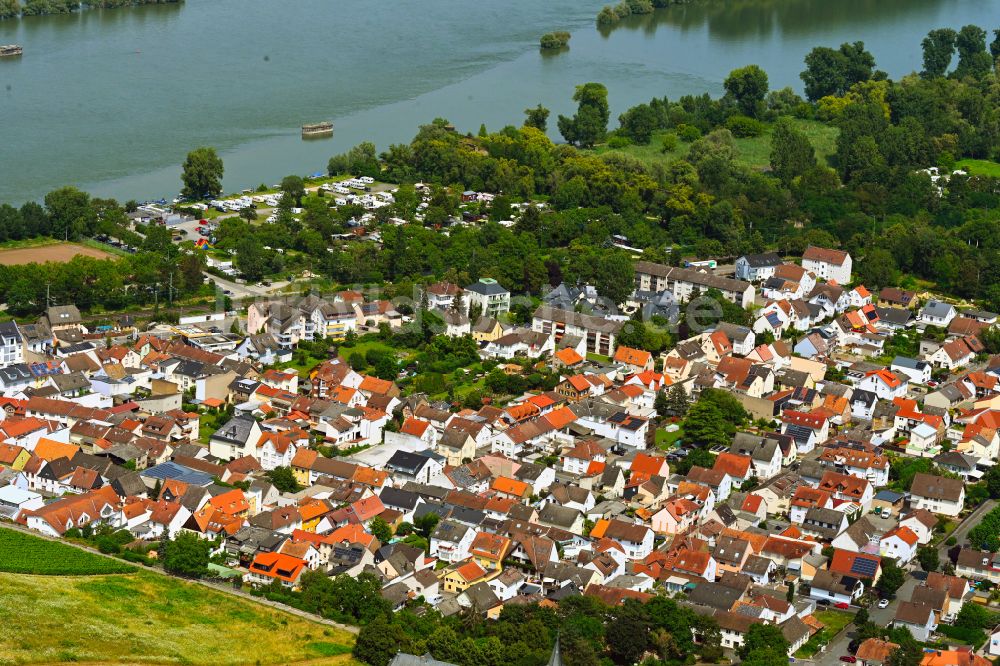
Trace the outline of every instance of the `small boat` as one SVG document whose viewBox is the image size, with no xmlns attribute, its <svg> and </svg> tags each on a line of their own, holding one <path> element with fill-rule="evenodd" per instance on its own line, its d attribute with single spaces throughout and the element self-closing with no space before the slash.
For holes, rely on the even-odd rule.
<svg viewBox="0 0 1000 666">
<path fill-rule="evenodd" d="M 322 122 L 319 123 L 303 125 L 301 129 L 303 139 L 320 138 L 330 137 L 333 133 L 333 122 Z"/>
<path fill-rule="evenodd" d="M 20 56 L 23 52 L 23 48 L 19 45 L 0 45 L 0 57 Z"/>
</svg>

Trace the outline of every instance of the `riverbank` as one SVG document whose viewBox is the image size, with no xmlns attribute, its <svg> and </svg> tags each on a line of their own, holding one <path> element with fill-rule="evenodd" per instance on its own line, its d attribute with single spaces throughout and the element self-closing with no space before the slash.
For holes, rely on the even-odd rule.
<svg viewBox="0 0 1000 666">
<path fill-rule="evenodd" d="M 420 6 L 367 6 L 304 0 L 277 21 L 274 5 L 260 0 L 215 0 L 139 7 L 123 12 L 90 12 L 0 24 L 0 43 L 23 44 L 27 55 L 0 64 L 0 98 L 6 110 L 5 149 L 16 157 L 0 182 L 0 200 L 19 204 L 68 183 L 102 196 L 148 199 L 170 198 L 180 189 L 180 165 L 188 151 L 200 145 L 215 145 L 226 164 L 225 191 L 277 181 L 286 174 L 323 171 L 329 157 L 366 140 L 382 149 L 411 140 L 420 125 L 444 116 L 463 132 L 522 123 L 523 109 L 541 103 L 556 115 L 573 113 L 573 87 L 589 80 L 607 84 L 612 117 L 650 97 L 722 92 L 722 80 L 734 66 L 756 62 L 768 72 L 772 88 L 801 87 L 802 58 L 814 45 L 863 40 L 893 78 L 922 68 L 917 45 L 932 27 L 990 24 L 1000 11 L 1000 0 L 969 3 L 944 0 L 827 3 L 819 0 L 749 0 L 739 3 L 700 2 L 669 7 L 646 17 L 629 17 L 606 36 L 594 27 L 594 16 L 607 1 L 533 3 L 522 0 L 476 2 L 454 14 L 445 0 L 430 0 Z M 572 33 L 571 49 L 549 58 L 539 48 L 539 36 L 556 28 Z M 325 118 L 335 122 L 335 137 L 321 142 L 302 142 L 300 125 Z M 73 105 L 48 103 L 55 89 Z M 381 43 L 379 57 L 357 58 Z M 449 12 L 453 19 L 442 23 L 433 18 Z M 442 42 L 456 45 L 452 50 L 436 48 Z"/>
<path fill-rule="evenodd" d="M 181 4 L 185 0 L 0 0 L 0 20 L 14 20 L 22 18 L 70 14 L 91 9 L 109 9 L 135 7 L 144 5 L 163 4 Z"/>
</svg>

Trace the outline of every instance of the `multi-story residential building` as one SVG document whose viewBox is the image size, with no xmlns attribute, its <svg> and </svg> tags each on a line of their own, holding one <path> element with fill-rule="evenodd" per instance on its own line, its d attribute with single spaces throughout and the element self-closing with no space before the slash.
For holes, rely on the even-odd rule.
<svg viewBox="0 0 1000 666">
<path fill-rule="evenodd" d="M 4 368 L 24 362 L 24 341 L 17 324 L 12 321 L 0 323 L 0 368 Z"/>
<path fill-rule="evenodd" d="M 650 292 L 671 291 L 678 302 L 688 301 L 695 296 L 711 289 L 717 289 L 728 300 L 746 309 L 754 303 L 755 289 L 751 284 L 743 281 L 720 277 L 693 269 L 672 267 L 639 260 L 635 266 L 636 282 L 636 290 Z"/>
<path fill-rule="evenodd" d="M 852 267 L 852 258 L 848 252 L 811 246 L 805 250 L 802 259 L 802 267 L 828 282 L 832 281 L 842 285 L 851 283 Z"/>
<path fill-rule="evenodd" d="M 543 305 L 533 313 L 532 330 L 554 337 L 557 346 L 567 335 L 585 338 L 587 352 L 610 356 L 615 348 L 615 340 L 623 325 L 622 321 L 614 321 L 596 316 L 553 308 Z"/>
<path fill-rule="evenodd" d="M 501 313 L 509 311 L 511 294 L 494 279 L 490 278 L 482 278 L 477 282 L 465 287 L 466 307 L 467 311 L 471 310 L 472 306 L 478 306 L 482 316 L 495 318 Z"/>
</svg>

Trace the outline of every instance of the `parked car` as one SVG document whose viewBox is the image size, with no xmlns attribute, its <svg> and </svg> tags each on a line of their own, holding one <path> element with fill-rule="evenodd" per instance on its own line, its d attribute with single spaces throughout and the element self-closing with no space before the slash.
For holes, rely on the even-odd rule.
<svg viewBox="0 0 1000 666">
<path fill-rule="evenodd" d="M 846 602 L 838 602 L 834 604 L 834 607 L 838 609 L 848 609 L 850 608 L 850 604 Z"/>
<path fill-rule="evenodd" d="M 852 655 L 844 655 L 839 658 L 841 662 L 853 663 L 857 662 L 857 657 L 856 657 Z"/>
<path fill-rule="evenodd" d="M 884 609 L 888 607 L 890 603 L 888 599 L 881 599 L 878 603 L 878 608 L 880 609 Z"/>
</svg>

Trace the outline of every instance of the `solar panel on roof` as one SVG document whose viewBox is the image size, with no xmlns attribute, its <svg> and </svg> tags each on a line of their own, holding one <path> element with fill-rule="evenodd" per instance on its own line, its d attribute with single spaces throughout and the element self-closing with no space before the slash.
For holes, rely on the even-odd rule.
<svg viewBox="0 0 1000 666">
<path fill-rule="evenodd" d="M 851 568 L 851 572 L 869 578 L 874 577 L 878 567 L 878 563 L 873 560 L 862 558 L 856 558 L 852 564 Z"/>
</svg>

